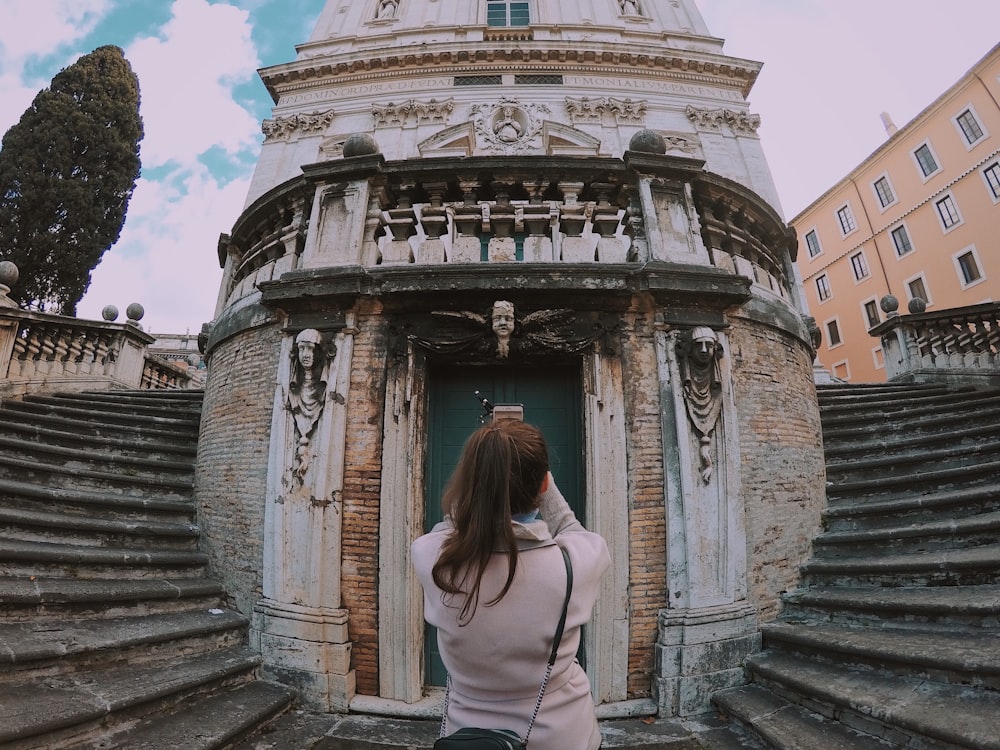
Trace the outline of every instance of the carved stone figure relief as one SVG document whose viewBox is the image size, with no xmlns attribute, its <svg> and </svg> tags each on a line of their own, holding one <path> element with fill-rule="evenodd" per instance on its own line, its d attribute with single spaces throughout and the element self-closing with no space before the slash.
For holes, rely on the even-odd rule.
<svg viewBox="0 0 1000 750">
<path fill-rule="evenodd" d="M 322 415 L 326 397 L 329 363 L 336 353 L 335 344 L 324 345 L 322 334 L 314 329 L 305 329 L 296 336 L 292 353 L 291 371 L 285 401 L 286 407 L 292 416 L 295 428 L 295 443 L 291 474 L 295 482 L 301 485 L 311 460 L 311 439 L 317 424 Z"/>
<path fill-rule="evenodd" d="M 379 0 L 376 11 L 376 20 L 390 20 L 396 18 L 398 9 L 398 0 Z"/>
<path fill-rule="evenodd" d="M 721 378 L 718 361 L 723 355 L 717 336 L 711 328 L 701 326 L 693 329 L 689 335 L 678 340 L 678 360 L 680 368 L 684 400 L 688 417 L 699 439 L 699 457 L 702 482 L 709 483 L 714 470 L 711 453 L 712 435 L 717 423 L 723 406 Z"/>
<path fill-rule="evenodd" d="M 633 16 L 642 15 L 641 7 L 636 0 L 619 0 L 622 15 Z"/>
<path fill-rule="evenodd" d="M 262 124 L 262 131 L 265 136 L 265 141 L 286 140 L 297 134 L 323 133 L 333 120 L 334 116 L 334 110 L 330 109 L 325 111 L 306 114 L 299 114 L 272 119 L 264 120 Z"/>
<path fill-rule="evenodd" d="M 605 351 L 613 351 L 612 334 L 617 326 L 601 320 L 588 320 L 569 309 L 539 310 L 518 317 L 514 304 L 506 300 L 496 300 L 487 312 L 465 311 L 434 311 L 423 327 L 432 329 L 425 332 L 406 332 L 406 340 L 426 351 L 446 357 L 514 359 L 526 354 L 576 354 L 593 347 L 594 343 L 603 340 L 605 344 Z"/>
<path fill-rule="evenodd" d="M 535 104 L 523 104 L 514 99 L 504 97 L 494 104 L 478 104 L 473 106 L 472 111 L 477 135 L 482 149 L 488 152 L 507 154 L 524 153 L 540 150 L 539 135 L 542 129 L 543 115 L 549 112 L 548 106 Z"/>
</svg>

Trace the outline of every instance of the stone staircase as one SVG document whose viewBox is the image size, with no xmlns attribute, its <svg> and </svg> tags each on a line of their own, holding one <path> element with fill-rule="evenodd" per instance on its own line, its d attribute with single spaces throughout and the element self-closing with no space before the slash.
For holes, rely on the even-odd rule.
<svg viewBox="0 0 1000 750">
<path fill-rule="evenodd" d="M 718 693 L 712 698 L 723 714 L 737 721 L 748 746 L 802 750 L 900 747 L 913 748 L 1000 748 L 1000 391 L 959 390 L 926 385 L 821 386 L 819 392 L 828 470 L 828 502 L 823 531 L 814 541 L 814 556 L 804 567 L 801 588 L 785 596 L 780 620 L 763 628 L 764 650 L 746 664 L 752 684 Z"/>
<path fill-rule="evenodd" d="M 294 695 L 287 687 L 254 679 L 261 658 L 246 646 L 247 618 L 225 607 L 222 586 L 206 577 L 206 556 L 199 552 L 192 488 L 202 393 L 187 391 L 120 391 L 104 393 L 40 395 L 3 403 L 0 416 L 0 746 L 9 750 L 44 748 L 212 749 L 229 747 L 288 707 Z"/>
</svg>

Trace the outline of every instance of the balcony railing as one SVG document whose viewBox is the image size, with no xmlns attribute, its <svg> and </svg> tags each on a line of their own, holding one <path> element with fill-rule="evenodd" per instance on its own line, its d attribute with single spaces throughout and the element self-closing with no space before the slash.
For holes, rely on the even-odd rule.
<svg viewBox="0 0 1000 750">
<path fill-rule="evenodd" d="M 881 339 L 888 380 L 979 379 L 1000 382 L 1000 303 L 989 303 L 947 310 L 896 315 L 890 303 L 889 318 L 868 332 Z"/>
</svg>

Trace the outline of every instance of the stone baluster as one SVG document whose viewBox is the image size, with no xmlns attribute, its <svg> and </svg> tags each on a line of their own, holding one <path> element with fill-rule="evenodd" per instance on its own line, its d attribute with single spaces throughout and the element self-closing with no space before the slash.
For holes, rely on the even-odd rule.
<svg viewBox="0 0 1000 750">
<path fill-rule="evenodd" d="M 424 238 L 416 252 L 415 257 L 417 263 L 442 263 L 445 258 L 445 244 L 442 238 L 448 231 L 448 215 L 443 203 L 443 197 L 446 187 L 446 183 L 442 181 L 424 183 L 424 189 L 429 193 L 429 203 L 422 206 L 420 211 L 419 222 Z"/>
<path fill-rule="evenodd" d="M 453 240 L 450 261 L 460 263 L 477 262 L 481 261 L 481 245 L 479 236 L 483 229 L 483 208 L 476 202 L 475 191 L 478 186 L 478 182 L 470 180 L 461 180 L 460 184 L 464 197 L 463 203 L 454 208 L 453 219 L 456 230 L 456 236 Z"/>
<path fill-rule="evenodd" d="M 391 234 L 391 240 L 382 247 L 382 263 L 386 265 L 395 264 L 406 264 L 414 262 L 413 248 L 409 239 L 417 234 L 416 221 L 416 214 L 411 203 L 410 186 L 404 186 L 395 209 L 390 209 L 385 212 L 387 216 L 386 224 Z"/>
<path fill-rule="evenodd" d="M 598 183 L 592 186 L 598 191 L 598 201 L 593 211 L 593 226 L 599 237 L 597 247 L 597 257 L 599 261 L 606 263 L 622 263 L 627 260 L 630 244 L 626 238 L 619 235 L 619 230 L 623 213 L 617 206 L 610 204 L 609 197 L 616 186 L 610 183 Z"/>
<path fill-rule="evenodd" d="M 566 182 L 558 184 L 564 196 L 564 203 L 560 206 L 559 219 L 560 245 L 559 249 L 561 259 L 565 262 L 591 262 L 595 260 L 596 247 L 592 237 L 584 237 L 583 233 L 588 219 L 588 204 L 577 201 L 584 186 L 582 182 Z"/>
<path fill-rule="evenodd" d="M 510 202 L 510 186 L 504 183 L 494 182 L 492 186 L 496 197 L 495 204 L 488 206 L 484 212 L 485 222 L 491 235 L 488 244 L 487 255 L 489 262 L 511 262 L 516 261 L 516 242 L 513 235 L 515 229 L 516 217 L 515 211 Z"/>
<path fill-rule="evenodd" d="M 43 344 L 41 326 L 37 321 L 32 323 L 26 323 L 27 327 L 24 351 L 21 360 L 20 376 L 29 379 L 35 375 L 38 370 L 37 366 L 37 362 L 41 354 Z"/>
</svg>

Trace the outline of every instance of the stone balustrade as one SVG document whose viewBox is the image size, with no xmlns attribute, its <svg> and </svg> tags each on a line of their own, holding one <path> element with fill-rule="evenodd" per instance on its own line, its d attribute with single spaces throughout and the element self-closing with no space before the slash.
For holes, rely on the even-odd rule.
<svg viewBox="0 0 1000 750">
<path fill-rule="evenodd" d="M 642 264 L 653 261 L 715 267 L 750 279 L 754 287 L 792 302 L 797 290 L 793 268 L 795 237 L 763 199 L 731 180 L 705 172 L 700 160 L 635 153 L 623 159 L 544 159 L 478 157 L 464 160 L 458 169 L 453 160 L 422 159 L 418 162 L 387 162 L 379 155 L 340 159 L 304 167 L 304 176 L 289 181 L 251 205 L 220 243 L 220 261 L 225 269 L 224 306 L 232 305 L 254 293 L 260 283 L 278 279 L 286 271 L 315 268 L 500 263 Z"/>
<path fill-rule="evenodd" d="M 114 388 L 165 387 L 181 387 L 185 385 L 180 368 L 147 363 L 146 349 L 155 339 L 134 325 L 85 320 L 0 306 L 0 398 L 9 398 L 32 392 L 51 390 L 97 390 Z M 149 367 L 148 379 L 143 373 Z M 171 373 L 161 372 L 169 367 Z"/>
<path fill-rule="evenodd" d="M 868 332 L 881 339 L 888 380 L 924 381 L 928 380 L 985 381 L 1000 383 L 1000 304 L 995 302 L 931 312 L 916 312 L 902 316 L 896 313 L 897 304 L 894 298 L 883 299 L 883 308 L 890 317 Z"/>
</svg>

